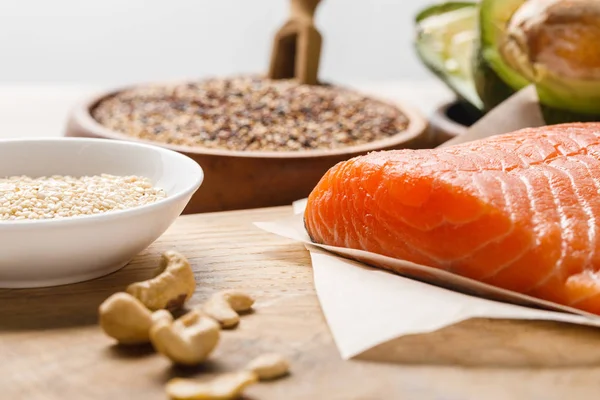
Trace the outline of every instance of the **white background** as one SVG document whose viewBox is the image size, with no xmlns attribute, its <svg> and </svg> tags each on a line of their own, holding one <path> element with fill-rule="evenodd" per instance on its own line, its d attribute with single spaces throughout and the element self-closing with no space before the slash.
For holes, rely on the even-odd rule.
<svg viewBox="0 0 600 400">
<path fill-rule="evenodd" d="M 272 36 L 288 15 L 289 0 L 0 0 L 0 83 L 77 83 L 111 85 L 141 81 L 265 71 L 268 65 Z M 430 79 L 430 75 L 416 58 L 412 46 L 414 17 L 417 11 L 433 1 L 423 0 L 322 0 L 317 12 L 316 24 L 325 38 L 321 66 L 321 78 L 346 83 Z"/>
</svg>

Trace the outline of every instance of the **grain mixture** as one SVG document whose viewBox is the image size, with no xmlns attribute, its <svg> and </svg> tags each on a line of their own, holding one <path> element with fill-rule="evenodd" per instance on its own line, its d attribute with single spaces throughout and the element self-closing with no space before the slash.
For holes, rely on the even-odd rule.
<svg viewBox="0 0 600 400">
<path fill-rule="evenodd" d="M 103 213 L 115 210 L 122 210 L 152 203 L 167 196 L 164 190 L 153 187 L 151 183 L 147 178 L 135 176 L 118 176 L 104 174 L 92 176 L 77 177 L 65 176 L 57 176 L 34 178 L 23 176 L 16 176 L 0 179 L 0 221 L 13 220 L 51 219 Z"/>
<path fill-rule="evenodd" d="M 177 145 L 235 150 L 297 151 L 301 150 L 328 149 L 367 143 L 394 135 L 405 130 L 409 120 L 397 107 L 340 87 L 301 85 L 292 80 L 269 80 L 256 76 L 242 76 L 225 79 L 214 78 L 202 81 L 168 86 L 150 85 L 123 91 L 100 102 L 92 111 L 93 117 L 101 124 L 110 129 L 142 139 Z"/>
</svg>

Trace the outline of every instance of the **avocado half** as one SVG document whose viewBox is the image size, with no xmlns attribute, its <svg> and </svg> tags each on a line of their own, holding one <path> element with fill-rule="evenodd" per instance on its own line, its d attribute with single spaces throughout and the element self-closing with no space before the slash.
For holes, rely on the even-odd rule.
<svg viewBox="0 0 600 400">
<path fill-rule="evenodd" d="M 585 0 L 481 0 L 479 8 L 479 36 L 477 44 L 474 72 L 476 90 L 482 101 L 484 110 L 493 108 L 515 92 L 531 84 L 535 85 L 547 123 L 600 120 L 600 53 L 597 48 L 600 41 L 600 2 Z"/>
<path fill-rule="evenodd" d="M 427 68 L 446 84 L 453 91 L 466 107 L 465 111 L 470 114 L 476 119 L 482 115 L 483 104 L 477 92 L 474 81 L 472 60 L 474 56 L 477 33 L 478 8 L 476 2 L 463 1 L 461 2 L 448 2 L 426 7 L 415 18 L 416 36 L 414 43 L 417 55 Z"/>
</svg>

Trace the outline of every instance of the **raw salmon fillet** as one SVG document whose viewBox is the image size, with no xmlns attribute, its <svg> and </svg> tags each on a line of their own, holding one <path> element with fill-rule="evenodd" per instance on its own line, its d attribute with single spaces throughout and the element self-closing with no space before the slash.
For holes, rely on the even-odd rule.
<svg viewBox="0 0 600 400">
<path fill-rule="evenodd" d="M 315 243 L 364 250 L 441 269 L 493 285 L 600 315 L 600 123 L 576 123 L 520 130 L 512 133 L 439 149 L 385 151 L 375 152 L 337 164 L 327 172 L 309 196 L 304 218 L 307 231 Z"/>
</svg>

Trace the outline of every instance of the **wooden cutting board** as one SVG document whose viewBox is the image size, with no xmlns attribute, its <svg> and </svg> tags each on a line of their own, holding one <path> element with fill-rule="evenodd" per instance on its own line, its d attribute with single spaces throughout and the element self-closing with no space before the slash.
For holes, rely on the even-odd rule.
<svg viewBox="0 0 600 400">
<path fill-rule="evenodd" d="M 0 290 L 0 399 L 165 399 L 164 383 L 174 376 L 203 377 L 241 367 L 252 357 L 267 351 L 282 352 L 291 358 L 292 375 L 276 382 L 259 384 L 246 390 L 246 399 L 528 399 L 596 399 L 600 390 L 600 331 L 552 323 L 475 320 L 427 335 L 409 337 L 392 348 L 382 347 L 366 354 L 365 359 L 393 359 L 401 363 L 341 360 L 320 309 L 313 287 L 309 256 L 302 245 L 258 230 L 251 223 L 290 215 L 291 207 L 185 216 L 180 218 L 164 236 L 118 273 L 89 282 L 53 288 L 25 290 Z M 253 293 L 258 299 L 254 313 L 244 317 L 237 330 L 223 332 L 222 342 L 207 364 L 197 368 L 175 368 L 148 346 L 131 349 L 118 348 L 96 325 L 98 305 L 113 292 L 123 290 L 128 283 L 148 278 L 162 251 L 175 249 L 188 256 L 196 273 L 199 288 L 191 303 L 201 302 L 218 289 L 238 288 Z"/>
</svg>

